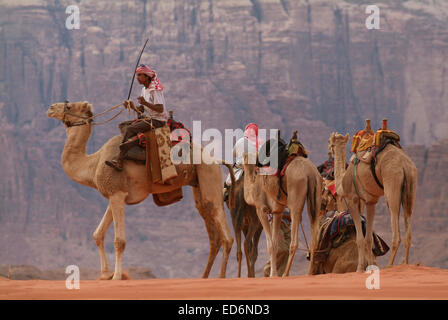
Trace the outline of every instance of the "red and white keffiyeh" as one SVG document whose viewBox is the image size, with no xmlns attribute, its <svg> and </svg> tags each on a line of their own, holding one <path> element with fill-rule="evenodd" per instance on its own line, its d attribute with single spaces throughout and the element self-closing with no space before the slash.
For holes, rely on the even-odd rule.
<svg viewBox="0 0 448 320">
<path fill-rule="evenodd" d="M 245 127 L 244 136 L 244 137 L 256 145 L 256 149 L 258 152 L 264 142 L 264 140 L 260 139 L 258 136 L 258 125 L 255 123 L 250 123 Z"/>
<path fill-rule="evenodd" d="M 150 84 L 148 88 L 150 91 L 155 90 L 155 91 L 159 91 L 163 90 L 163 86 L 159 80 L 157 76 L 157 72 L 149 67 L 149 66 L 142 64 L 137 67 L 136 72 L 137 73 L 142 73 L 148 75 L 152 79 Z"/>
</svg>

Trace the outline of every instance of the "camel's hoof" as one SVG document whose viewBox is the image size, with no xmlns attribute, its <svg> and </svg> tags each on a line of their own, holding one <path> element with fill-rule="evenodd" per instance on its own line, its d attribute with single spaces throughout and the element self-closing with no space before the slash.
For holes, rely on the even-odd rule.
<svg viewBox="0 0 448 320">
<path fill-rule="evenodd" d="M 115 273 L 114 273 L 110 276 L 109 280 L 131 280 L 130 276 L 125 272 L 123 270 L 121 277 L 122 278 L 115 278 Z"/>
<path fill-rule="evenodd" d="M 96 280 L 110 280 L 112 278 L 113 274 L 112 275 L 108 273 L 104 274 L 100 274 L 102 275 Z"/>
</svg>

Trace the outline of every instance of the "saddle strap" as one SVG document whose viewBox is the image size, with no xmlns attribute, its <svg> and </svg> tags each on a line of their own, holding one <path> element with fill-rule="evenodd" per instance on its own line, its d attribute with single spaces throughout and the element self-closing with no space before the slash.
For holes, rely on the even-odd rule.
<svg viewBox="0 0 448 320">
<path fill-rule="evenodd" d="M 376 157 L 374 156 L 371 161 L 370 165 L 372 174 L 376 182 L 381 189 L 384 189 L 384 187 L 379 180 L 376 174 L 375 165 L 376 167 Z"/>
<path fill-rule="evenodd" d="M 277 200 L 280 200 L 281 196 L 281 192 L 282 192 L 286 195 L 284 196 L 288 196 L 287 192 L 284 189 L 282 185 L 282 177 L 283 176 L 279 175 L 279 181 L 278 179 L 279 185 L 279 189 L 277 197 Z"/>
<path fill-rule="evenodd" d="M 353 180 L 353 184 L 356 192 L 358 196 L 358 197 L 362 199 L 362 198 L 357 187 L 356 182 L 356 166 L 360 161 L 357 157 L 356 153 L 355 155 L 355 158 L 353 160 L 353 174 L 352 176 Z"/>
</svg>

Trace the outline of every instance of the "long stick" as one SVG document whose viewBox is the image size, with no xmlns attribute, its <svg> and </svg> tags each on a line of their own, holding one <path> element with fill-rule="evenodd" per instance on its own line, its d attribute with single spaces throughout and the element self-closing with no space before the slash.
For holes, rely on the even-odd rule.
<svg viewBox="0 0 448 320">
<path fill-rule="evenodd" d="M 136 63 L 135 67 L 133 71 L 133 75 L 129 91 L 127 98 L 127 100 L 129 100 L 131 93 L 135 77 L 135 70 L 137 69 L 137 65 L 138 67 L 142 55 L 147 43 L 150 40 L 148 39 L 147 39 L 140 53 Z"/>
<path fill-rule="evenodd" d="M 129 100 L 133 86 L 134 81 L 135 77 L 135 70 L 136 70 L 138 65 L 139 65 L 140 60 L 146 46 L 148 41 L 149 41 L 149 37 L 145 42 L 143 47 L 138 57 L 135 67 L 133 71 L 133 75 L 130 87 L 127 98 L 127 100 Z"/>
</svg>

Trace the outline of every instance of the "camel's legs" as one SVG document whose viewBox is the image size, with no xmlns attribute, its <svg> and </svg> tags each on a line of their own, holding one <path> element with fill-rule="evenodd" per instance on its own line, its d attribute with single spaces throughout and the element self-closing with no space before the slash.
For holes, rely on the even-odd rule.
<svg viewBox="0 0 448 320">
<path fill-rule="evenodd" d="M 348 201 L 352 203 L 349 206 L 349 211 L 353 219 L 355 225 L 356 233 L 356 240 L 358 252 L 358 261 L 357 272 L 364 272 L 366 267 L 365 262 L 365 239 L 362 230 L 362 224 L 357 202 L 361 200 L 358 198 Z"/>
<path fill-rule="evenodd" d="M 258 244 L 262 229 L 262 227 L 259 221 L 257 216 L 252 216 L 251 220 L 245 240 L 244 244 L 247 264 L 248 272 L 248 277 L 255 277 L 255 263 L 257 259 L 258 255 Z"/>
<path fill-rule="evenodd" d="M 227 223 L 225 212 L 223 206 L 223 202 L 220 203 L 214 203 L 215 208 L 215 212 L 212 216 L 216 225 L 218 226 L 219 234 L 221 239 L 221 243 L 223 247 L 223 254 L 221 268 L 219 278 L 226 278 L 226 269 L 229 257 L 233 242 L 233 237 L 230 229 Z"/>
<path fill-rule="evenodd" d="M 279 244 L 280 230 L 280 226 L 282 215 L 281 213 L 276 213 L 278 214 L 273 214 L 272 229 L 272 238 L 271 259 L 271 266 L 270 277 L 278 276 L 277 265 L 277 258 Z"/>
<path fill-rule="evenodd" d="M 244 251 L 246 259 L 247 271 L 248 277 L 253 277 L 251 271 L 251 257 L 252 243 L 252 239 L 248 237 L 250 236 L 249 230 L 248 233 L 246 235 L 244 242 Z"/>
<path fill-rule="evenodd" d="M 404 212 L 405 232 L 405 244 L 404 242 L 405 248 L 405 264 L 409 264 L 409 253 L 411 245 L 412 234 L 411 233 L 411 224 L 412 208 L 408 208 L 404 207 Z"/>
<path fill-rule="evenodd" d="M 199 188 L 194 187 L 193 192 L 196 207 L 205 221 L 210 241 L 210 252 L 207 265 L 202 276 L 203 278 L 207 278 L 217 254 L 221 245 L 223 246 L 223 255 L 221 268 L 219 277 L 224 278 L 226 273 L 226 268 L 230 252 L 233 242 L 232 234 L 227 222 L 223 205 L 221 189 L 216 190 L 219 196 L 209 200 L 204 197 L 205 193 L 201 193 Z M 216 201 L 218 199 L 222 200 L 220 202 Z"/>
<path fill-rule="evenodd" d="M 290 271 L 295 254 L 298 247 L 298 232 L 302 217 L 302 212 L 304 208 L 306 200 L 306 190 L 305 188 L 300 192 L 294 192 L 296 199 L 295 203 L 289 203 L 293 201 L 288 202 L 288 206 L 290 210 L 291 224 L 291 240 L 288 259 L 286 267 L 284 272 L 283 277 L 289 276 Z"/>
<path fill-rule="evenodd" d="M 242 258 L 241 240 L 241 233 L 239 233 L 236 235 L 237 247 L 237 253 L 238 271 L 238 278 L 242 277 L 241 276 Z"/>
<path fill-rule="evenodd" d="M 401 182 L 398 186 L 394 185 L 390 186 L 391 185 L 385 183 L 384 188 L 384 195 L 385 195 L 391 219 L 392 237 L 392 244 L 391 253 L 389 261 L 388 266 L 392 266 L 394 262 L 395 258 L 401 242 L 401 238 L 399 226 L 399 218 L 401 202 L 400 195 L 400 188 Z"/>
<path fill-rule="evenodd" d="M 114 274 L 112 280 L 122 280 L 122 259 L 126 244 L 125 231 L 125 198 L 128 194 L 123 192 L 118 192 L 109 197 L 109 204 L 112 212 L 114 225 L 114 231 L 115 235 L 114 240 L 115 253 L 116 253 L 115 269 Z"/>
<path fill-rule="evenodd" d="M 203 270 L 202 278 L 208 278 L 210 272 L 213 265 L 215 259 L 218 253 L 221 246 L 220 244 L 220 240 L 219 235 L 217 232 L 216 227 L 211 219 L 207 218 L 208 219 L 204 219 L 206 226 L 207 231 L 209 238 L 209 254 L 206 266 L 204 272 Z"/>
<path fill-rule="evenodd" d="M 365 237 L 366 249 L 365 247 L 367 257 L 368 265 L 376 265 L 376 260 L 374 255 L 372 251 L 373 241 L 373 228 L 375 212 L 375 208 L 376 204 L 366 204 L 367 215 L 366 216 L 366 233 Z"/>
<path fill-rule="evenodd" d="M 219 251 L 220 247 L 220 239 L 219 234 L 216 230 L 216 227 L 213 222 L 206 208 L 203 206 L 201 194 L 199 188 L 193 187 L 193 194 L 195 202 L 195 205 L 201 216 L 204 220 L 209 238 L 209 254 L 206 266 L 202 274 L 202 278 L 208 278 L 210 272 L 213 265 L 215 259 Z"/>
<path fill-rule="evenodd" d="M 97 245 L 100 257 L 101 267 L 101 275 L 99 279 L 104 280 L 109 278 L 109 266 L 104 247 L 104 241 L 107 229 L 108 229 L 113 219 L 112 215 L 112 211 L 109 204 L 100 223 L 97 228 L 93 234 L 93 237 Z"/>
<path fill-rule="evenodd" d="M 271 262 L 272 264 L 272 239 L 271 230 L 267 215 L 269 213 L 269 209 L 267 207 L 263 207 L 261 208 L 257 208 L 257 215 L 262 225 L 263 229 L 264 230 L 267 244 L 267 250 L 270 257 Z"/>
<path fill-rule="evenodd" d="M 232 222 L 236 240 L 237 246 L 237 254 L 236 254 L 238 265 L 238 278 L 242 277 L 241 276 L 242 253 L 241 244 L 242 223 L 243 217 L 245 213 L 245 208 L 244 204 L 239 201 L 238 200 L 236 207 L 233 209 L 231 211 Z M 246 258 L 247 260 L 247 256 L 246 254 Z"/>
</svg>

